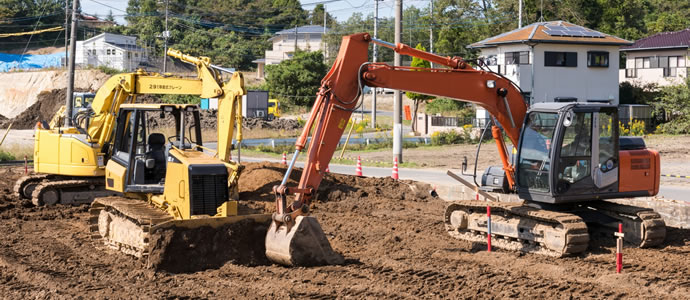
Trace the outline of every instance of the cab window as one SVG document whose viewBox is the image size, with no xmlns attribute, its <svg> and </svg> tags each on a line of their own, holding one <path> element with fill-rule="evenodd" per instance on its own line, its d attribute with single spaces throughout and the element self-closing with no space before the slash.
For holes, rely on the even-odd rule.
<svg viewBox="0 0 690 300">
<path fill-rule="evenodd" d="M 558 179 L 566 181 L 572 184 L 590 176 L 591 165 L 592 127 L 592 113 L 575 113 L 571 125 L 565 128 L 561 145 L 561 150 Z"/>
<path fill-rule="evenodd" d="M 551 145 L 559 115 L 555 113 L 535 112 L 531 112 L 528 116 L 521 140 L 521 148 L 519 160 L 518 173 L 519 186 L 531 190 L 547 192 L 550 190 L 549 185 L 549 172 L 551 165 L 550 157 Z"/>
</svg>

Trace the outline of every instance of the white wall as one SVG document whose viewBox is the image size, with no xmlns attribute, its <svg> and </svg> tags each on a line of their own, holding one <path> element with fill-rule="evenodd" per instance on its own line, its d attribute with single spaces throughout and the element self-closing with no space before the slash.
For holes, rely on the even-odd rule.
<svg viewBox="0 0 690 300">
<path fill-rule="evenodd" d="M 273 44 L 272 50 L 268 50 L 265 52 L 266 64 L 276 64 L 286 59 L 289 59 L 288 53 L 292 53 L 295 52 L 295 34 L 285 34 L 272 38 Z M 298 34 L 297 41 L 297 48 L 310 51 L 323 50 L 324 45 L 322 43 L 321 34 Z"/>
<path fill-rule="evenodd" d="M 647 57 L 670 56 L 685 56 L 685 66 L 677 68 L 677 75 L 674 77 L 663 77 L 663 68 L 647 68 L 637 69 L 637 76 L 633 78 L 626 78 L 626 70 L 624 69 L 619 70 L 619 81 L 624 82 L 626 81 L 636 85 L 643 85 L 653 83 L 662 86 L 674 85 L 681 84 L 687 76 L 687 71 L 690 64 L 687 59 L 690 59 L 690 51 L 687 49 L 672 49 L 668 50 L 658 50 L 630 51 L 626 52 L 626 69 L 635 69 L 635 58 Z"/>
<path fill-rule="evenodd" d="M 533 99 L 534 103 L 541 102 L 553 102 L 555 97 L 576 97 L 580 103 L 589 100 L 607 100 L 612 99 L 611 104 L 618 105 L 619 101 L 619 84 L 618 80 L 619 68 L 619 46 L 591 45 L 539 44 L 534 47 L 535 54 L 533 63 L 535 71 Z M 577 52 L 577 67 L 544 67 L 544 51 L 567 52 Z M 605 51 L 609 53 L 609 64 L 608 68 L 587 66 L 587 51 Z"/>
<path fill-rule="evenodd" d="M 108 33 L 83 41 L 77 41 L 75 60 L 77 64 L 84 66 L 106 66 L 120 70 L 133 71 L 139 64 L 147 59 L 146 53 L 136 46 L 136 38 L 109 34 Z M 117 47 L 108 43 L 114 43 L 119 44 Z"/>
<path fill-rule="evenodd" d="M 581 103 L 590 100 L 606 100 L 613 99 L 612 104 L 618 104 L 619 100 L 618 90 L 619 62 L 619 46 L 563 44 L 544 44 L 537 44 L 529 55 L 529 64 L 513 65 L 505 65 L 505 53 L 510 52 L 531 51 L 529 46 L 525 44 L 513 44 L 481 49 L 481 56 L 486 57 L 493 55 L 497 56 L 497 66 L 490 66 L 492 70 L 496 71 L 500 68 L 501 73 L 509 79 L 517 83 L 524 92 L 532 92 L 533 103 L 542 102 L 553 102 L 555 97 L 576 97 Z M 544 55 L 545 51 L 562 52 L 577 52 L 577 67 L 544 67 Z M 605 51 L 609 53 L 609 68 L 587 67 L 587 51 Z M 534 86 L 532 86 L 532 73 L 534 69 Z"/>
</svg>

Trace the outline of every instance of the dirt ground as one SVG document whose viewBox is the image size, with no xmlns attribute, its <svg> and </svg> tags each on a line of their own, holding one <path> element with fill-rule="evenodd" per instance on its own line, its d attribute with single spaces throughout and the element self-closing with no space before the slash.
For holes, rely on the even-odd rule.
<svg viewBox="0 0 690 300">
<path fill-rule="evenodd" d="M 271 264 L 265 259 L 230 261 L 215 268 L 189 273 L 176 274 L 148 269 L 142 261 L 109 249 L 90 239 L 87 226 L 87 206 L 34 207 L 27 201 L 20 201 L 9 193 L 14 180 L 23 174 L 23 169 L 4 167 L 0 172 L 5 179 L 0 186 L 0 294 L 9 299 L 98 298 L 187 299 L 222 298 L 407 298 L 636 298 L 673 299 L 686 298 L 690 290 L 690 231 L 670 228 L 664 246 L 656 249 L 625 248 L 625 267 L 622 274 L 614 274 L 615 247 L 612 238 L 598 239 L 582 256 L 557 259 L 543 256 L 496 251 L 491 253 L 483 251 L 484 247 L 453 239 L 444 232 L 442 219 L 444 200 L 427 196 L 426 186 L 408 182 L 396 182 L 389 178 L 360 178 L 342 175 L 326 176 L 313 210 L 335 250 L 345 255 L 346 265 L 303 268 L 288 268 Z M 241 197 L 252 197 L 253 203 L 242 201 L 242 208 L 258 210 L 271 207 L 270 187 L 280 180 L 284 171 L 280 164 L 250 164 L 241 177 Z M 263 241 L 264 230 L 255 230 L 249 234 L 259 241 Z M 291 181 L 298 180 L 299 173 L 293 173 Z M 221 247 L 234 247 L 227 243 Z"/>
</svg>

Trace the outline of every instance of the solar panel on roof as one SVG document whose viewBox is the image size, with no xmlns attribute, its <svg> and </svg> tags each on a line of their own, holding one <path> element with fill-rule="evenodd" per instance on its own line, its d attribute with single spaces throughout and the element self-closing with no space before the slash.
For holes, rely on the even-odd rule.
<svg viewBox="0 0 690 300">
<path fill-rule="evenodd" d="M 564 36 L 565 34 L 565 32 L 561 30 L 544 30 L 544 32 L 551 36 Z"/>
<path fill-rule="evenodd" d="M 568 29 L 564 26 L 554 25 L 546 25 L 544 26 L 548 29 L 555 30 L 566 30 Z"/>
<path fill-rule="evenodd" d="M 598 32 L 592 31 L 586 28 L 579 26 L 569 26 L 549 25 L 545 25 L 546 29 L 542 31 L 551 36 L 577 37 L 581 37 L 602 38 L 605 36 Z"/>
</svg>

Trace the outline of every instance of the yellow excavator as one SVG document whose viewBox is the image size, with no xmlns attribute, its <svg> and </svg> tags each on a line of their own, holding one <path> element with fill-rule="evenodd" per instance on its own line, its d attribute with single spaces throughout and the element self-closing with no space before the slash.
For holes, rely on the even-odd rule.
<svg viewBox="0 0 690 300">
<path fill-rule="evenodd" d="M 90 228 L 94 237 L 125 253 L 144 258 L 149 254 L 150 235 L 159 228 L 196 228 L 204 226 L 217 227 L 248 219 L 268 223 L 269 215 L 237 215 L 238 179 L 243 166 L 231 159 L 232 138 L 237 125 L 236 141 L 241 141 L 241 97 L 246 93 L 243 76 L 240 72 L 234 72 L 228 82 L 222 82 L 221 68 L 211 64 L 209 57 L 195 57 L 170 49 L 166 54 L 197 66 L 198 78 L 185 78 L 140 71 L 112 76 L 97 92 L 90 109 L 73 116 L 73 127 L 39 125 L 35 132 L 34 174 L 20 179 L 15 186 L 15 192 L 38 205 L 91 202 Z M 204 147 L 202 139 L 200 113 L 197 105 L 183 104 L 136 104 L 137 96 L 143 94 L 159 94 L 198 95 L 204 98 L 218 98 L 217 151 Z"/>
<path fill-rule="evenodd" d="M 233 121 L 241 122 L 241 116 L 236 112 L 241 103 L 234 98 L 245 94 L 242 73 L 234 73 L 228 84 L 222 82 L 220 72 L 213 67 L 208 58 L 188 56 L 170 48 L 168 55 L 197 66 L 197 78 L 185 78 L 140 71 L 115 75 L 108 80 L 97 92 L 87 109 L 80 109 L 71 117 L 73 126 L 60 126 L 66 110 L 64 106 L 60 109 L 49 123 L 43 121 L 39 123 L 35 132 L 34 161 L 34 174 L 18 179 L 13 190 L 20 197 L 32 200 L 35 205 L 71 204 L 90 203 L 95 197 L 114 195 L 113 191 L 107 191 L 104 184 L 105 166 L 113 154 L 113 133 L 121 104 L 136 104 L 138 95 L 153 94 L 197 95 L 201 97 L 219 97 L 219 108 L 227 113 L 218 115 L 219 143 L 229 147 L 235 125 Z M 222 159 L 230 160 L 229 149 L 220 149 Z M 241 126 L 237 127 L 237 141 L 242 139 Z"/>
</svg>

